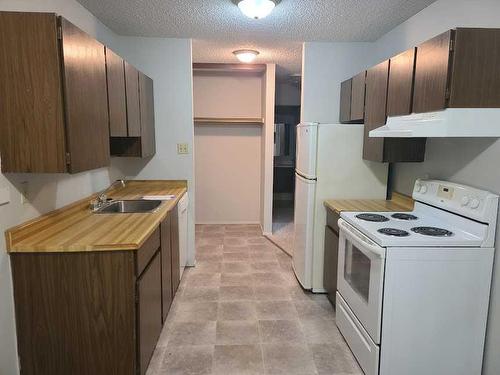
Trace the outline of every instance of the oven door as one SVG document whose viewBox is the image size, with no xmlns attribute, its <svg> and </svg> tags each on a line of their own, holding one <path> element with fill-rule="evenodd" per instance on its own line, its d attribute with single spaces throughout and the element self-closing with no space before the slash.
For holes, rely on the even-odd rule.
<svg viewBox="0 0 500 375">
<path fill-rule="evenodd" d="M 385 248 L 381 247 L 346 222 L 340 218 L 339 223 L 338 289 L 339 292 L 364 328 L 376 344 L 380 344 L 381 315 L 385 259 Z"/>
</svg>

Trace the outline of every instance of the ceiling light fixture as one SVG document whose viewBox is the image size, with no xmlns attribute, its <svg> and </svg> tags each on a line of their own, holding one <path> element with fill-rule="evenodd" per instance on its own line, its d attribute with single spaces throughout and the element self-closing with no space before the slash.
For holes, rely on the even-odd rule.
<svg viewBox="0 0 500 375">
<path fill-rule="evenodd" d="M 255 59 L 259 54 L 259 52 L 254 50 L 237 50 L 232 53 L 242 62 L 245 63 L 250 63 L 255 60 Z"/>
<path fill-rule="evenodd" d="M 234 1 L 232 2 L 236 2 L 239 8 L 243 14 L 250 18 L 255 19 L 259 19 L 264 18 L 269 15 L 280 1 L 281 0 L 240 0 Z"/>
</svg>

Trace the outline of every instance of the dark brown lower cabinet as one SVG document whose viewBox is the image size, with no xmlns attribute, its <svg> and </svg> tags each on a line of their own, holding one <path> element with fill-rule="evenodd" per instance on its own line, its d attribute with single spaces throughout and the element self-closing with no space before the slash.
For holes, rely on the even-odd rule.
<svg viewBox="0 0 500 375">
<path fill-rule="evenodd" d="M 323 284 L 327 292 L 327 296 L 331 303 L 335 306 L 335 299 L 337 287 L 337 268 L 338 262 L 339 240 L 338 227 L 337 223 L 339 216 L 337 213 L 327 210 L 327 226 L 325 226 L 324 258 L 324 273 Z"/>
<path fill-rule="evenodd" d="M 10 253 L 14 292 L 19 359 L 22 375 L 128 375 L 145 374 L 162 329 L 162 323 L 165 319 L 179 284 L 179 264 L 177 208 L 176 206 L 140 249 L 135 251 L 125 250 L 85 252 L 31 253 Z"/>
<path fill-rule="evenodd" d="M 173 295 L 175 295 L 180 283 L 180 259 L 179 236 L 179 229 L 177 205 L 171 212 L 171 251 L 172 260 L 171 264 L 172 276 L 172 287 Z"/>
<path fill-rule="evenodd" d="M 137 310 L 138 314 L 138 324 L 139 344 L 138 357 L 140 372 L 141 375 L 145 375 L 149 363 L 152 356 L 162 329 L 162 295 L 161 272 L 161 258 L 160 251 L 157 251 L 150 263 L 137 282 L 137 286 L 138 306 Z"/>
</svg>

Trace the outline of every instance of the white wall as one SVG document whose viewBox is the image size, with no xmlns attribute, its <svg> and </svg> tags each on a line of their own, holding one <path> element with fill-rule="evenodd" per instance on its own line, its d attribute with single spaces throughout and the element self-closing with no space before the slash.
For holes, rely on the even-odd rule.
<svg viewBox="0 0 500 375">
<path fill-rule="evenodd" d="M 195 127 L 195 138 L 196 156 L 195 160 L 196 182 L 196 222 L 200 224 L 224 224 L 249 223 L 256 224 L 260 223 L 260 208 L 261 196 L 260 192 L 261 170 L 261 145 L 262 127 L 253 125 L 201 125 Z"/>
<path fill-rule="evenodd" d="M 116 52 L 124 56 L 127 60 L 154 80 L 156 154 L 153 158 L 145 160 L 132 158 L 112 158 L 112 167 L 119 174 L 132 179 L 179 179 L 188 181 L 188 191 L 190 202 L 188 214 L 188 265 L 194 265 L 195 250 L 194 243 L 195 184 L 194 167 L 194 135 L 193 118 L 191 41 L 186 39 L 145 38 L 132 37 L 119 37 L 116 48 Z M 177 154 L 177 143 L 187 143 L 189 148 L 189 154 L 183 155 Z"/>
<path fill-rule="evenodd" d="M 301 122 L 339 123 L 340 83 L 366 68 L 366 56 L 371 53 L 372 43 L 340 43 L 306 42 L 303 47 L 302 78 Z"/>
<path fill-rule="evenodd" d="M 115 50 L 142 69 L 155 80 L 155 90 L 158 155 L 146 163 L 137 163 L 132 175 L 126 170 L 128 176 L 135 176 L 135 171 L 140 177 L 188 179 L 193 190 L 192 173 L 193 169 L 192 154 L 182 159 L 175 154 L 174 145 L 177 139 L 192 144 L 191 58 L 189 40 L 140 40 L 119 37 L 102 24 L 78 3 L 73 0 L 0 0 L 0 11 L 35 11 L 56 12 Z M 67 204 L 107 187 L 111 181 L 123 176 L 120 163 L 113 159 L 112 167 L 73 175 L 41 175 L 19 174 L 0 175 L 0 187 L 6 186 L 10 188 L 11 200 L 10 204 L 0 206 L 0 232 L 29 219 Z M 17 356 L 11 274 L 8 256 L 5 251 L 5 242 L 0 240 L 0 323 L 0 374 L 12 375 L 19 373 Z M 24 181 L 28 182 L 27 187 L 30 204 L 21 205 L 21 192 Z M 135 43 L 141 44 L 141 51 L 144 55 L 140 59 L 133 55 Z M 194 226 L 191 218 L 191 242 L 194 250 Z M 185 132 L 177 135 L 179 127 Z"/>
<path fill-rule="evenodd" d="M 427 144 L 426 159 L 424 163 L 397 163 L 394 170 L 395 190 L 410 194 L 416 177 L 427 177 L 448 180 L 500 193 L 500 172 L 498 168 L 498 160 L 500 160 L 500 140 L 496 139 L 429 139 Z M 462 26 L 469 27 L 500 27 L 500 0 L 439 0 L 381 38 L 375 44 L 375 60 L 379 61 L 392 56 L 449 29 Z M 498 353 L 500 346 L 500 257 L 497 252 L 495 260 L 492 293 L 489 316 L 483 375 L 500 375 L 500 357 Z M 500 222 L 497 228 L 496 245 L 500 244 Z"/>
<path fill-rule="evenodd" d="M 260 208 L 262 196 L 260 191 L 262 150 L 261 146 L 262 126 L 250 125 L 220 124 L 222 125 L 196 125 L 195 130 L 195 149 L 196 199 L 198 203 L 196 209 L 196 224 L 213 224 L 260 223 Z M 194 117 L 228 118 L 233 117 L 264 118 L 262 82 L 264 78 L 261 73 L 242 73 L 222 72 L 220 73 L 195 73 L 193 80 Z"/>
</svg>

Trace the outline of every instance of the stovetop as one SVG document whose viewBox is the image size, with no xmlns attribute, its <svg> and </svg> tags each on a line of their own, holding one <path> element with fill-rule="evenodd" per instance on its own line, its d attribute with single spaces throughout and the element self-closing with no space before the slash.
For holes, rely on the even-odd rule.
<svg viewBox="0 0 500 375">
<path fill-rule="evenodd" d="M 487 225 L 445 211 L 440 209 L 417 203 L 413 212 L 367 212 L 363 213 L 357 212 L 342 212 L 340 217 L 381 246 L 386 247 L 481 247 L 486 234 Z"/>
</svg>

